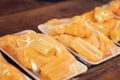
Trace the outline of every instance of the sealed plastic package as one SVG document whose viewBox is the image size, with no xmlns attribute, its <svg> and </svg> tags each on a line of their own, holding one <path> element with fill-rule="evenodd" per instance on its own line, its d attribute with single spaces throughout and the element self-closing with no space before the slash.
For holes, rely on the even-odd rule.
<svg viewBox="0 0 120 80">
<path fill-rule="evenodd" d="M 120 23 L 119 25 L 120 21 L 119 14 L 115 12 L 111 9 L 111 5 L 115 7 L 115 9 L 120 10 L 118 6 L 119 4 L 120 6 L 120 1 L 118 0 L 114 0 L 116 1 L 111 2 L 107 5 L 103 7 L 97 7 L 93 10 L 89 12 L 87 12 L 81 15 L 75 16 L 71 18 L 59 19 L 54 19 L 50 20 L 43 24 L 40 24 L 38 27 L 41 32 L 46 33 L 52 36 L 62 43 L 63 44 L 74 54 L 80 58 L 78 59 L 80 59 L 89 63 L 93 65 L 98 64 L 115 56 L 119 55 L 120 50 L 118 46 L 117 46 L 112 42 L 119 42 L 120 38 Z"/>
<path fill-rule="evenodd" d="M 41 34 L 33 32 L 27 32 L 23 34 L 13 34 L 4 36 L 0 38 L 0 47 L 8 54 L 13 58 L 25 68 L 31 71 L 32 71 L 32 73 L 36 74 L 37 78 L 37 79 L 48 80 L 55 80 L 68 79 L 84 72 L 86 72 L 87 68 L 86 66 L 76 60 L 65 48 L 65 47 L 50 36 L 45 34 Z"/>
</svg>

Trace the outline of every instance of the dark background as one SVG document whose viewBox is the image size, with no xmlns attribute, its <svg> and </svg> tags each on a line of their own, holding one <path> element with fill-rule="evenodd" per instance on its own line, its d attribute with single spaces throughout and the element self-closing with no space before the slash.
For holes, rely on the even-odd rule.
<svg viewBox="0 0 120 80">
<path fill-rule="evenodd" d="M 0 0 L 0 16 L 11 14 L 18 12 L 29 10 L 37 8 L 40 8 L 41 6 L 41 8 L 46 6 L 55 4 L 60 2 L 67 1 L 76 1 L 74 0 Z M 108 2 L 111 0 L 95 0 L 97 1 L 104 2 Z M 87 3 L 86 4 L 87 6 Z"/>
</svg>

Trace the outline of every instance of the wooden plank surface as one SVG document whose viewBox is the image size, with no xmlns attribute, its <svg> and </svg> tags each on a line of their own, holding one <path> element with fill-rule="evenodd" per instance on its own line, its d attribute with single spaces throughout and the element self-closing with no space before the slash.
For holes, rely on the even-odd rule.
<svg viewBox="0 0 120 80">
<path fill-rule="evenodd" d="M 80 0 L 78 1 L 73 1 L 61 2 L 57 4 L 41 8 L 39 8 L 32 10 L 22 12 L 15 14 L 0 17 L 0 36 L 6 35 L 6 34 L 18 32 L 27 29 L 32 29 L 38 32 L 37 25 L 45 22 L 50 19 L 55 18 L 59 18 L 72 17 L 72 16 L 81 14 L 87 11 L 92 10 L 95 6 L 99 6 L 103 4 L 101 3 L 96 0 L 97 1 L 89 0 Z M 92 66 L 86 73 L 78 76 L 79 78 L 76 79 L 81 80 L 120 80 L 120 56 L 118 56 L 101 64 L 96 66 Z"/>
<path fill-rule="evenodd" d="M 54 3 L 52 2 L 46 2 L 43 0 L 44 1 L 38 0 L 0 0 L 0 16 L 11 14 L 23 11 L 28 10 L 34 9 L 39 7 L 43 7 L 48 5 L 52 5 Z"/>
</svg>

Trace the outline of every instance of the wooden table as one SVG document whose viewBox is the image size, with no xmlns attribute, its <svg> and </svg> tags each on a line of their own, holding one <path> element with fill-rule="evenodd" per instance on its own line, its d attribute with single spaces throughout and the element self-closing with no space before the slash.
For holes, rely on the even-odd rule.
<svg viewBox="0 0 120 80">
<path fill-rule="evenodd" d="M 51 5 L 34 9 L 28 11 L 24 11 L 17 13 L 16 13 L 9 15 L 5 16 L 7 15 L 0 16 L 0 36 L 2 36 L 8 34 L 18 32 L 27 29 L 31 29 L 36 31 L 39 32 L 38 28 L 37 30 L 37 25 L 45 22 L 50 19 L 55 18 L 59 18 L 72 17 L 72 16 L 81 14 L 87 11 L 88 11 L 92 10 L 95 6 L 99 6 L 104 4 L 104 1 L 100 1 L 96 0 L 97 1 L 89 0 L 77 0 L 73 1 L 69 1 L 61 2 Z M 94 66 L 90 67 L 86 73 L 84 74 L 79 75 L 77 78 L 80 80 L 120 80 L 120 56 L 118 56 L 116 57 L 111 59 L 103 63 L 96 66 Z"/>
</svg>

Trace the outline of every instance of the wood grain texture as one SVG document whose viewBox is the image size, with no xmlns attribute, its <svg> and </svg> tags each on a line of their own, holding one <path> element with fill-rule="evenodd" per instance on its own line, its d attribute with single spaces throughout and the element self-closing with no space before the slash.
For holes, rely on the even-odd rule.
<svg viewBox="0 0 120 80">
<path fill-rule="evenodd" d="M 45 22 L 50 19 L 55 18 L 61 18 L 72 17 L 72 16 L 81 14 L 87 11 L 88 11 L 92 10 L 95 6 L 99 6 L 103 4 L 103 3 L 97 1 L 89 0 L 80 0 L 78 1 L 73 1 L 61 2 L 54 5 L 49 6 L 41 8 L 39 8 L 32 10 L 22 12 L 15 14 L 0 17 L 0 36 L 2 36 L 8 34 L 18 32 L 27 29 L 31 29 L 36 31 L 39 32 L 37 28 L 37 25 Z M 120 56 L 118 56 L 105 62 L 96 66 L 94 66 L 90 67 L 88 71 L 84 74 L 77 76 L 77 79 L 80 80 L 120 80 Z"/>
<path fill-rule="evenodd" d="M 82 80 L 120 80 L 120 56 L 116 56 L 118 57 L 115 57 L 103 63 L 96 66 L 90 67 L 92 68 L 89 68 L 88 72 L 84 74 L 79 76 L 79 79 Z"/>
<path fill-rule="evenodd" d="M 11 14 L 23 11 L 28 10 L 34 9 L 40 7 L 42 7 L 53 4 L 52 2 L 46 2 L 39 0 L 0 0 L 0 16 Z"/>
</svg>

